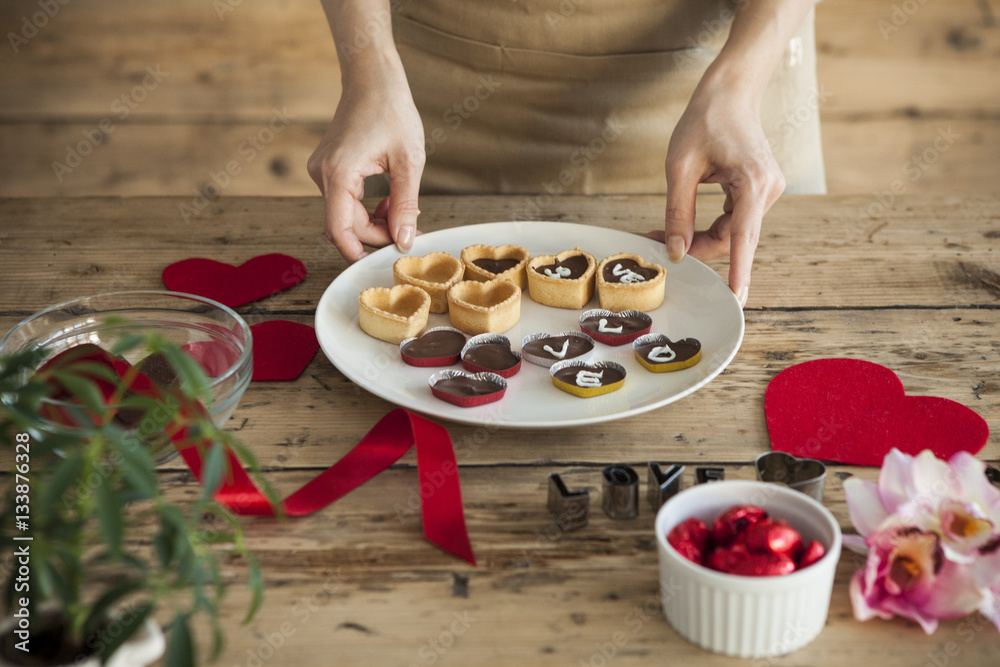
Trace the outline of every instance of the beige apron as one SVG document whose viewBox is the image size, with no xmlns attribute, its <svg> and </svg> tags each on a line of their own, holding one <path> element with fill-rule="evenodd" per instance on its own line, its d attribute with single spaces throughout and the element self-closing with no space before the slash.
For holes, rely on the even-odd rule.
<svg viewBox="0 0 1000 667">
<path fill-rule="evenodd" d="M 725 42 L 735 6 L 731 0 L 652 0 L 625 2 L 618 0 L 400 0 L 394 3 L 393 33 L 425 131 L 427 159 L 421 190 L 427 193 L 665 193 L 664 160 L 670 136 L 702 74 Z M 811 13 L 789 46 L 770 83 L 762 109 L 764 128 L 788 185 L 786 192 L 825 193 L 818 110 L 822 98 L 816 85 L 813 17 Z"/>
</svg>

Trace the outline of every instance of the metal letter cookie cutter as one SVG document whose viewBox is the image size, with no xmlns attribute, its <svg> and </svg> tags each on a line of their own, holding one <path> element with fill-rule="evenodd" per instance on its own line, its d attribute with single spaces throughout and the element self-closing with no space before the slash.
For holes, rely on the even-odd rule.
<svg viewBox="0 0 1000 667">
<path fill-rule="evenodd" d="M 632 519 L 638 515 L 638 491 L 639 479 L 637 473 L 630 466 L 623 464 L 616 464 L 604 468 L 602 472 L 603 482 L 602 509 L 611 519 Z"/>
<path fill-rule="evenodd" d="M 570 531 L 585 527 L 588 523 L 590 498 L 589 490 L 585 488 L 569 491 L 561 477 L 558 473 L 550 473 L 549 477 L 547 506 L 561 530 Z"/>
<path fill-rule="evenodd" d="M 696 484 L 711 482 L 721 481 L 725 479 L 725 469 L 721 467 L 695 467 Z"/>
<path fill-rule="evenodd" d="M 648 462 L 647 499 L 653 511 L 657 512 L 666 501 L 680 490 L 682 478 L 685 467 L 681 465 L 671 465 L 665 470 L 661 470 L 660 464 L 656 462 Z"/>
</svg>

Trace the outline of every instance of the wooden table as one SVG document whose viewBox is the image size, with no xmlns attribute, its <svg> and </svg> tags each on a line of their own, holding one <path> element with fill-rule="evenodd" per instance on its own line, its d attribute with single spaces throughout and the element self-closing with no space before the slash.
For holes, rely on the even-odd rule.
<svg viewBox="0 0 1000 667">
<path fill-rule="evenodd" d="M 248 627 L 238 624 L 247 599 L 244 570 L 233 567 L 225 611 L 228 643 L 221 665 L 640 664 L 737 664 L 735 660 L 706 652 L 679 638 L 659 612 L 657 556 L 652 514 L 645 505 L 635 521 L 611 521 L 595 506 L 587 529 L 559 534 L 544 504 L 549 472 L 588 471 L 597 491 L 600 467 L 620 459 L 639 467 L 652 459 L 687 464 L 686 487 L 695 465 L 724 465 L 728 478 L 753 478 L 751 461 L 770 447 L 762 408 L 766 384 L 780 369 L 809 359 L 843 356 L 880 362 L 898 372 L 908 392 L 946 397 L 973 408 L 995 427 L 1000 412 L 998 327 L 1000 296 L 1000 197 L 902 197 L 888 210 L 872 196 L 783 198 L 766 218 L 746 312 L 746 336 L 738 356 L 723 374 L 697 393 L 673 405 L 625 420 L 563 431 L 507 431 L 448 424 L 457 449 L 468 527 L 480 566 L 471 568 L 422 539 L 419 514 L 406 506 L 417 485 L 412 452 L 381 476 L 314 516 L 286 521 L 247 519 L 247 535 L 264 568 L 267 589 L 264 606 Z M 162 267 L 186 257 L 205 256 L 235 264 L 266 252 L 284 252 L 305 261 L 310 276 L 295 288 L 240 309 L 251 323 L 277 317 L 312 323 L 316 302 L 345 264 L 322 235 L 320 198 L 240 198 L 216 200 L 186 223 L 179 208 L 191 198 L 0 199 L 0 332 L 44 306 L 73 297 L 129 288 L 160 288 Z M 289 493 L 340 457 L 392 406 L 350 384 L 320 353 L 295 383 L 255 383 L 247 391 L 229 427 L 257 453 L 278 490 Z M 1000 635 L 977 616 L 945 623 L 929 638 L 913 622 L 854 621 L 846 589 L 857 560 L 841 557 L 827 628 L 814 643 L 787 657 L 749 662 L 755 665 L 993 665 L 1000 654 Z M 661 197 L 556 198 L 542 217 L 640 232 L 662 225 Z M 424 197 L 420 225 L 426 231 L 462 224 L 511 219 L 527 205 L 524 197 Z M 877 470 L 834 465 L 826 485 L 826 503 L 845 529 L 850 529 L 841 480 L 852 473 L 873 480 Z M 161 480 L 175 499 L 195 495 L 197 485 L 179 460 L 162 467 Z M 706 226 L 720 206 L 719 198 L 704 196 L 698 225 Z M 995 464 L 1000 457 L 1000 439 L 993 435 L 981 456 Z"/>
</svg>

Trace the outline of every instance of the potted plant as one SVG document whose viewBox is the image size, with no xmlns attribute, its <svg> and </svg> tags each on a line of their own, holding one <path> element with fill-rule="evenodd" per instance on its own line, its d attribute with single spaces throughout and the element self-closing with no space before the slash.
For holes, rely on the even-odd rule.
<svg viewBox="0 0 1000 667">
<path fill-rule="evenodd" d="M 222 559 L 244 559 L 252 594 L 245 620 L 252 618 L 262 599 L 263 582 L 257 563 L 247 550 L 239 521 L 212 497 L 227 470 L 227 447 L 252 471 L 258 471 L 251 453 L 198 409 L 210 384 L 199 364 L 173 344 L 155 335 L 121 337 L 107 358 L 117 358 L 139 347 L 174 371 L 170 390 L 136 392 L 137 365 L 123 374 L 91 356 L 57 355 L 55 363 L 38 347 L 0 357 L 0 470 L 5 471 L 0 507 L 0 557 L 5 627 L 0 640 L 0 665 L 149 664 L 165 650 L 163 636 L 152 617 L 170 618 L 165 648 L 167 665 L 188 665 L 197 663 L 190 625 L 192 617 L 205 616 L 212 638 L 210 656 L 214 659 L 222 649 L 224 639 L 217 612 L 226 589 L 219 566 Z M 195 501 L 179 503 L 166 498 L 158 483 L 151 443 L 180 427 L 202 451 L 202 488 Z M 58 418 L 73 428 L 51 429 L 54 403 L 59 405 Z M 150 651 L 139 640 L 152 643 Z"/>
</svg>

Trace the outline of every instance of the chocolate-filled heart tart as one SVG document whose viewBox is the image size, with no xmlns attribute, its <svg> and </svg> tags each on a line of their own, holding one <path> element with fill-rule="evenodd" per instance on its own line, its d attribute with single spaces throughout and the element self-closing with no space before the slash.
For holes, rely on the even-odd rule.
<svg viewBox="0 0 1000 667">
<path fill-rule="evenodd" d="M 553 255 L 536 256 L 529 261 L 527 268 L 527 277 L 529 292 L 533 300 L 544 305 L 562 308 L 576 309 L 584 307 L 594 294 L 594 274 L 598 265 L 594 256 L 577 248 Z"/>
<path fill-rule="evenodd" d="M 530 257 L 526 249 L 517 245 L 507 245 L 493 246 L 479 244 L 465 247 L 461 252 L 460 258 L 465 270 L 465 280 L 486 281 L 498 279 L 509 280 L 522 289 L 527 288 L 526 266 Z"/>
<path fill-rule="evenodd" d="M 446 366 L 457 363 L 467 339 L 464 333 L 451 327 L 437 327 L 428 330 L 418 337 L 409 338 L 400 343 L 400 350 L 403 361 L 409 365 L 421 367 Z"/>
<path fill-rule="evenodd" d="M 673 341 L 663 334 L 647 334 L 636 339 L 632 344 L 633 351 L 636 358 L 646 369 L 656 373 L 680 370 L 695 365 L 701 358 L 701 343 L 698 339 L 689 338 Z"/>
<path fill-rule="evenodd" d="M 646 313 L 641 311 L 629 310 L 618 312 L 602 309 L 593 309 L 584 312 L 579 319 L 581 330 L 593 339 L 605 344 L 615 346 L 630 343 L 640 336 L 649 333 L 652 323 L 652 318 Z"/>
<path fill-rule="evenodd" d="M 606 258 L 598 264 L 596 278 L 599 300 L 602 308 L 617 311 L 632 309 L 646 311 L 652 311 L 659 307 L 664 300 L 665 280 L 665 269 L 661 266 L 646 262 L 640 255 L 626 253 L 620 253 Z"/>
<path fill-rule="evenodd" d="M 608 361 L 603 361 L 591 364 L 578 360 L 569 360 L 556 363 L 550 369 L 550 375 L 555 386 L 567 392 L 580 397 L 591 397 L 615 391 L 623 386 L 626 375 L 626 369 L 619 363 Z"/>
<path fill-rule="evenodd" d="M 521 354 L 511 348 L 511 343 L 507 336 L 500 334 L 482 334 L 473 337 L 467 341 L 461 352 L 461 358 L 463 366 L 466 370 L 473 372 L 493 372 L 505 378 L 513 377 L 521 368 Z"/>
<path fill-rule="evenodd" d="M 446 252 L 433 252 L 422 257 L 409 256 L 398 259 L 393 265 L 394 285 L 409 284 L 423 289 L 431 298 L 430 313 L 447 313 L 448 305 L 446 294 L 448 289 L 463 278 L 464 268 L 460 260 Z"/>
<path fill-rule="evenodd" d="M 494 373 L 481 373 L 471 374 L 455 370 L 446 370 L 432 375 L 428 383 L 434 396 L 445 401 L 461 407 L 473 407 L 500 400 L 506 391 L 507 383 L 505 379 Z"/>
<path fill-rule="evenodd" d="M 359 325 L 364 332 L 373 337 L 395 344 L 418 334 L 427 326 L 431 297 L 420 288 L 410 285 L 398 285 L 391 288 L 375 287 L 364 289 L 359 296 Z"/>
<path fill-rule="evenodd" d="M 555 362 L 577 358 L 584 358 L 592 352 L 595 346 L 594 341 L 584 333 L 576 331 L 569 331 L 558 334 L 534 333 L 524 337 L 521 342 L 521 349 L 522 357 L 531 363 L 545 367 L 551 367 Z"/>
</svg>

